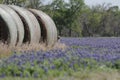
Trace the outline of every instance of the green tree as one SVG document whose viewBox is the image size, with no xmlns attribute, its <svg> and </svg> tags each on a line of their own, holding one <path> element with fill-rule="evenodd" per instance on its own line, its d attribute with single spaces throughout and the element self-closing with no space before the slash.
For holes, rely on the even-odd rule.
<svg viewBox="0 0 120 80">
<path fill-rule="evenodd" d="M 69 0 L 69 2 L 67 7 L 66 18 L 65 16 L 66 20 L 66 25 L 69 30 L 69 36 L 73 35 L 72 34 L 72 31 L 82 32 L 80 31 L 81 29 L 81 28 L 80 24 L 78 20 L 79 20 L 79 17 L 84 6 L 84 1 L 82 0 Z"/>
<path fill-rule="evenodd" d="M 82 12 L 81 16 L 80 17 L 80 22 L 82 26 L 82 35 L 85 36 L 120 36 L 120 19 L 119 21 L 120 15 L 120 11 L 118 7 L 116 6 L 112 6 L 108 4 L 107 5 L 105 4 L 101 4 L 103 5 L 92 6 L 94 7 L 90 8 L 86 6 Z"/>
<path fill-rule="evenodd" d="M 62 35 L 62 31 L 65 27 L 65 23 L 66 9 L 66 4 L 64 0 L 53 0 L 51 4 L 48 4 L 41 7 L 41 9 L 47 13 L 47 14 L 51 16 L 55 23 L 57 27 L 59 34 L 60 35 Z"/>
<path fill-rule="evenodd" d="M 49 6 L 49 10 L 47 9 L 49 11 L 47 11 L 49 15 L 53 18 L 57 26 L 58 31 L 60 35 L 65 35 L 66 33 L 70 36 L 72 36 L 72 32 L 74 32 L 78 34 L 81 33 L 81 27 L 79 23 L 79 16 L 82 9 L 84 5 L 84 1 L 82 0 L 69 0 L 68 4 L 67 2 L 66 4 L 65 0 L 53 0 L 53 1 L 50 5 L 46 5 Z M 64 31 L 65 33 L 62 32 Z"/>
<path fill-rule="evenodd" d="M 90 30 L 90 25 L 89 27 L 90 19 L 91 15 L 90 17 L 91 11 L 91 9 L 87 6 L 85 6 L 84 9 L 83 9 L 81 14 L 79 18 L 80 18 L 80 21 L 82 29 L 82 36 L 91 36 L 92 32 Z"/>
<path fill-rule="evenodd" d="M 119 11 L 117 6 L 111 6 L 113 7 L 109 7 L 106 11 L 106 13 L 104 17 L 103 15 L 104 19 L 103 17 L 104 21 L 104 24 L 105 22 L 104 27 L 104 33 L 103 31 L 102 36 L 119 36 L 120 34 L 119 30 L 120 28 L 119 23 L 120 25 L 120 19 L 119 21 L 120 15 L 120 11 Z"/>
<path fill-rule="evenodd" d="M 2 0 L 0 1 L 4 4 L 12 4 L 24 7 L 35 8 L 35 9 L 39 9 L 39 8 L 41 4 L 41 0 Z"/>
<path fill-rule="evenodd" d="M 102 16 L 101 12 L 99 11 L 99 7 L 92 7 L 92 9 L 88 9 L 90 8 L 86 9 L 89 11 L 82 13 L 85 14 L 86 12 L 87 16 L 86 16 L 88 21 L 87 22 L 85 26 L 83 26 L 84 28 L 86 25 L 87 28 L 83 29 L 86 30 L 87 29 L 88 33 L 89 34 L 84 36 L 98 36 L 99 35 L 98 31 L 99 32 L 100 23 Z M 84 23 L 85 23 L 85 22 L 84 21 Z M 83 32 L 83 34 L 84 34 L 84 33 Z"/>
<path fill-rule="evenodd" d="M 26 0 L 2 0 L 2 3 L 5 4 L 12 4 L 22 6 L 25 4 Z"/>
<path fill-rule="evenodd" d="M 53 18 L 57 26 L 58 32 L 59 30 L 59 35 L 62 35 L 62 31 L 65 26 L 65 22 L 64 19 L 65 21 L 66 11 L 66 5 L 64 1 L 65 0 L 54 0 L 53 4 L 52 2 L 53 8 Z"/>
<path fill-rule="evenodd" d="M 39 9 L 41 5 L 41 0 L 27 0 L 25 6 L 30 8 Z"/>
<path fill-rule="evenodd" d="M 2 4 L 3 0 L 0 0 L 0 4 Z"/>
</svg>

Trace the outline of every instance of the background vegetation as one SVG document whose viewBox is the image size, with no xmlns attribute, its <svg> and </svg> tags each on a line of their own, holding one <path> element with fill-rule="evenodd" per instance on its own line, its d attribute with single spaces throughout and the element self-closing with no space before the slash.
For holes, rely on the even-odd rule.
<svg viewBox="0 0 120 80">
<path fill-rule="evenodd" d="M 64 0 L 50 0 L 53 2 L 46 4 L 44 4 L 44 0 L 0 0 L 0 3 L 7 4 L 12 4 L 20 6 L 29 8 L 33 8 L 41 10 L 45 12 L 52 17 L 52 18 L 55 22 L 60 36 L 74 37 L 78 37 L 99 36 L 118 36 L 116 37 L 120 36 L 120 8 L 119 10 L 118 6 L 112 6 L 109 4 L 96 5 L 96 6 L 89 7 L 85 5 L 84 0 L 69 0 L 69 2 L 67 2 Z"/>
</svg>

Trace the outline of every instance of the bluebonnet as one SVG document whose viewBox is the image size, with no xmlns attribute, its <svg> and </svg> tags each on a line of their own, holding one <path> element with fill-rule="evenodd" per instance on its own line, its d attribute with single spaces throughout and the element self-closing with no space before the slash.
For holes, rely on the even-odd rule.
<svg viewBox="0 0 120 80">
<path fill-rule="evenodd" d="M 120 38 L 61 38 L 60 42 L 66 44 L 66 46 L 69 46 L 64 50 L 59 49 L 47 51 L 25 51 L 18 54 L 16 52 L 8 58 L 2 59 L 2 64 L 0 64 L 0 68 L 8 68 L 9 65 L 15 65 L 21 72 L 22 73 L 18 76 L 23 76 L 22 72 L 24 72 L 24 70 L 28 69 L 31 67 L 33 67 L 34 68 L 32 73 L 30 72 L 31 75 L 35 75 L 33 76 L 36 77 L 40 74 L 36 73 L 37 69 L 43 69 L 44 73 L 46 73 L 50 70 L 56 70 L 58 67 L 58 70 L 65 70 L 70 68 L 76 71 L 77 70 L 76 67 L 84 67 L 84 68 L 88 66 L 92 66 L 96 63 L 93 62 L 96 61 L 99 65 L 106 65 L 109 61 L 111 64 L 115 64 L 115 62 L 120 60 Z M 1 71 L 2 76 L 5 76 L 3 74 Z M 14 74 L 13 76 L 15 76 Z M 14 70 L 14 67 L 13 68 Z"/>
</svg>

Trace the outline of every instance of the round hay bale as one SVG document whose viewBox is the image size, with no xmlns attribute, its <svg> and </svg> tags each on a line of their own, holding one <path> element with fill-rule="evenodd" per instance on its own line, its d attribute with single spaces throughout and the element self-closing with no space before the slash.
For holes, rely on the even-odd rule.
<svg viewBox="0 0 120 80">
<path fill-rule="evenodd" d="M 57 30 L 55 25 L 53 21 L 48 15 L 43 12 L 39 10 L 31 9 L 29 9 L 36 17 L 38 21 L 41 26 L 40 25 L 41 29 L 41 33 L 42 39 L 41 41 L 46 42 L 46 45 L 51 46 L 53 46 L 57 41 Z"/>
<path fill-rule="evenodd" d="M 16 45 L 21 45 L 23 41 L 24 35 L 24 27 L 22 22 L 18 14 L 12 9 L 6 5 L 0 5 L 0 7 L 4 9 L 6 11 L 8 12 L 6 13 L 9 13 L 13 19 L 14 23 L 15 22 L 17 29 L 17 41 Z"/>
<path fill-rule="evenodd" d="M 16 6 L 12 5 L 9 5 L 9 7 L 10 7 L 16 11 L 22 20 L 24 24 L 24 27 L 25 33 L 23 42 L 26 43 L 27 42 L 31 44 L 34 44 L 39 43 L 39 40 L 41 36 L 40 32 L 41 34 L 41 31 L 40 26 L 35 16 L 30 12 L 26 9 Z"/>
<path fill-rule="evenodd" d="M 17 39 L 17 30 L 16 25 L 13 18 L 12 17 L 9 13 L 0 7 L 0 32 L 1 36 L 0 34 L 0 40 L 5 43 L 6 43 L 11 46 L 15 46 Z M 2 22 L 3 22 L 3 23 L 2 24 Z"/>
</svg>

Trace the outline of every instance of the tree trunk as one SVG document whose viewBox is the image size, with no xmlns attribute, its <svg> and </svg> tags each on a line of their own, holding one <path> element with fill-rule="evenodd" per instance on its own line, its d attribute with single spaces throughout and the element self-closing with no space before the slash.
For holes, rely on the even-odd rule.
<svg viewBox="0 0 120 80">
<path fill-rule="evenodd" d="M 73 36 L 72 35 L 72 29 L 70 27 L 69 32 L 69 37 Z"/>
<path fill-rule="evenodd" d="M 89 30 L 88 25 L 84 22 L 83 21 L 83 26 L 82 35 L 85 36 L 93 36 L 92 32 Z"/>
<path fill-rule="evenodd" d="M 59 29 L 59 36 L 62 36 L 62 31 L 63 30 Z"/>
</svg>

